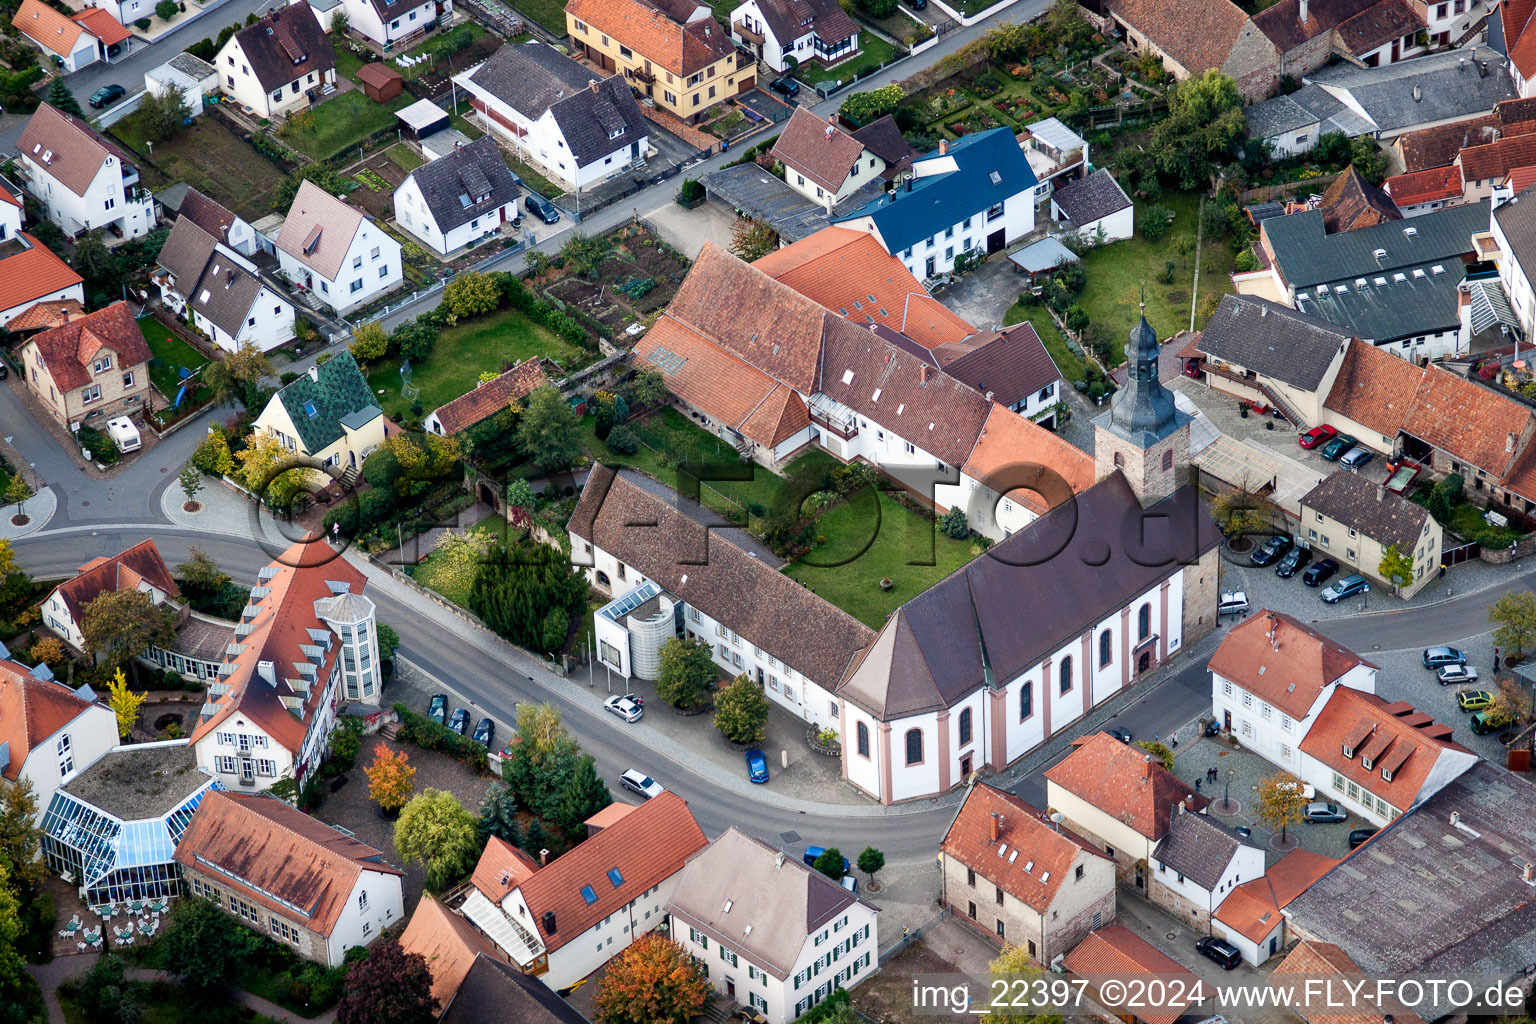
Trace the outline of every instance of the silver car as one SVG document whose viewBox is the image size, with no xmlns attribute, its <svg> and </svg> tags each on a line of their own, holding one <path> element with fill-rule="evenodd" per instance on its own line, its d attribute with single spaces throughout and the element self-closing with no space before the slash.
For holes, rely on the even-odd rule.
<svg viewBox="0 0 1536 1024">
<path fill-rule="evenodd" d="M 648 800 L 660 795 L 665 792 L 665 788 L 648 776 L 638 770 L 630 768 L 624 771 L 620 777 L 621 785 Z"/>
<path fill-rule="evenodd" d="M 627 722 L 632 723 L 639 721 L 644 715 L 643 707 L 627 696 L 614 696 L 607 699 L 604 704 L 606 710 L 622 718 Z"/>
</svg>

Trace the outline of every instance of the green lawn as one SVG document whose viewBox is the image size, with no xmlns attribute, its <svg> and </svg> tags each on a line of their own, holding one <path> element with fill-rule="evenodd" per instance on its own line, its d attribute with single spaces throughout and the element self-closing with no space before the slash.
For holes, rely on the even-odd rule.
<svg viewBox="0 0 1536 1024">
<path fill-rule="evenodd" d="M 846 82 L 865 72 L 870 71 L 891 61 L 896 55 L 897 51 L 895 47 L 872 33 L 860 33 L 860 55 L 829 69 L 813 61 L 801 63 L 794 75 L 806 83 L 813 85 L 825 81 L 837 80 Z"/>
<path fill-rule="evenodd" d="M 351 90 L 313 107 L 315 131 L 290 131 L 280 137 L 285 143 L 316 160 L 327 160 L 340 154 L 374 133 L 395 124 L 394 112 L 414 102 L 414 97 L 405 93 L 385 103 L 376 103 L 359 90 Z"/>
<path fill-rule="evenodd" d="M 1064 378 L 1070 382 L 1084 379 L 1087 371 L 1087 362 L 1071 349 L 1044 307 L 1039 304 L 1028 306 L 1016 302 L 1005 314 L 1005 324 L 1010 326 L 1027 320 L 1031 323 L 1060 370 Z"/>
<path fill-rule="evenodd" d="M 559 196 L 565 191 L 565 187 L 546 178 L 531 166 L 510 156 L 504 149 L 502 153 L 508 166 L 520 180 L 535 191 L 547 197 Z"/>
<path fill-rule="evenodd" d="M 194 372 L 207 363 L 208 359 L 186 342 L 171 334 L 165 326 L 152 317 L 144 317 L 137 322 L 154 358 L 149 367 L 151 383 L 166 398 L 173 401 L 180 385 L 179 368 L 183 367 Z"/>
<path fill-rule="evenodd" d="M 434 552 L 412 568 L 411 574 L 415 582 L 432 590 L 457 605 L 467 608 L 478 564 L 456 569 Z M 470 528 L 470 532 L 488 535 L 500 542 L 506 542 L 506 521 L 496 518 L 483 519 Z"/>
<path fill-rule="evenodd" d="M 432 355 L 412 367 L 412 380 L 420 389 L 420 400 L 425 411 L 431 411 L 474 388 L 481 372 L 501 372 L 503 364 L 537 356 L 548 356 L 567 369 L 577 365 L 583 353 L 515 310 L 504 310 L 442 329 Z M 373 363 L 367 375 L 387 416 L 397 419 L 409 413 L 411 403 L 401 397 L 400 361 L 393 357 Z"/>
<path fill-rule="evenodd" d="M 402 68 L 392 57 L 389 64 L 401 73 L 406 80 L 412 80 L 434 69 L 436 58 L 458 52 L 472 45 L 475 40 L 486 34 L 487 30 L 475 22 L 464 22 L 445 33 L 433 36 L 406 54 L 413 58 L 428 56 L 434 60 Z"/>
<path fill-rule="evenodd" d="M 848 502 L 825 513 L 817 524 L 818 535 L 827 541 L 784 569 L 785 573 L 870 626 L 878 629 L 893 610 L 973 559 L 972 542 L 952 540 L 938 531 L 936 525 L 897 503 L 886 491 L 879 494 L 878 512 L 868 489 L 854 494 Z M 881 590 L 880 581 L 889 576 L 894 586 L 888 591 Z"/>
<path fill-rule="evenodd" d="M 559 36 L 566 35 L 565 4 L 560 0 L 509 0 L 509 5 L 523 15 Z"/>
<path fill-rule="evenodd" d="M 485 132 L 475 124 L 469 121 L 466 116 L 472 108 L 471 102 L 467 99 L 459 101 L 457 105 L 450 113 L 451 126 L 472 140 L 479 139 Z"/>
<path fill-rule="evenodd" d="M 371 61 L 363 56 L 355 53 L 345 44 L 335 49 L 335 58 L 337 70 L 339 76 L 355 82 L 357 74 L 363 65 Z"/>
<path fill-rule="evenodd" d="M 425 161 L 422 156 L 413 149 L 402 144 L 398 144 L 386 151 L 386 155 L 390 161 L 408 173 L 423 165 Z"/>
</svg>

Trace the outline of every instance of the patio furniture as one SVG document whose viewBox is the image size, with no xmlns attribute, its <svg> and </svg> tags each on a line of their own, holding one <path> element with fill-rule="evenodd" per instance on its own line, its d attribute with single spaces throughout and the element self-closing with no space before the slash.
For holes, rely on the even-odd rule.
<svg viewBox="0 0 1536 1024">
<path fill-rule="evenodd" d="M 133 900 L 128 908 L 131 915 L 136 917 L 141 915 L 143 911 L 143 902 L 139 900 Z"/>
<path fill-rule="evenodd" d="M 168 908 L 168 902 L 164 899 L 157 899 L 150 902 L 150 910 L 155 914 L 164 913 Z"/>
<path fill-rule="evenodd" d="M 82 941 L 77 943 L 77 947 L 80 952 L 83 952 L 86 948 L 86 943 Z"/>
</svg>

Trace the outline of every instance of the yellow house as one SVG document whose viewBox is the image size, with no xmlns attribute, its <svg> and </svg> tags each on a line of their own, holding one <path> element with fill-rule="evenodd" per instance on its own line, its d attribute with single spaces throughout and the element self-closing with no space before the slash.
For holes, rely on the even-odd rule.
<svg viewBox="0 0 1536 1024">
<path fill-rule="evenodd" d="M 68 425 L 107 416 L 138 413 L 146 404 L 149 391 L 147 364 L 152 354 L 126 302 L 120 302 L 83 316 L 65 314 L 65 323 L 27 339 L 18 349 L 25 384 L 58 422 Z"/>
<path fill-rule="evenodd" d="M 568 37 L 573 51 L 611 72 L 618 72 L 659 107 L 693 124 L 715 104 L 755 88 L 756 57 L 736 49 L 729 31 L 707 15 L 682 24 L 644 0 L 570 0 L 565 8 Z"/>
<path fill-rule="evenodd" d="M 1341 468 L 1322 481 L 1301 499 L 1299 541 L 1312 549 L 1314 558 L 1330 557 L 1375 580 L 1382 580 L 1381 564 L 1385 551 L 1393 546 L 1412 559 L 1411 577 L 1397 593 L 1406 600 L 1436 575 L 1440 561 L 1444 534 L 1440 525 L 1426 509 L 1353 472 Z"/>
<path fill-rule="evenodd" d="M 387 423 L 351 353 L 343 352 L 322 365 L 311 368 L 272 397 L 255 422 L 254 429 L 272 434 L 288 451 L 309 456 L 329 466 L 339 466 L 344 471 L 360 469 L 365 458 L 385 440 Z"/>
</svg>

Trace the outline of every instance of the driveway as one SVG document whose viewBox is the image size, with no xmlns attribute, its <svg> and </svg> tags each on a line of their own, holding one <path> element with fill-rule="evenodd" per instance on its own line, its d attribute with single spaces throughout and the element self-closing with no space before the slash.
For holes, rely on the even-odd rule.
<svg viewBox="0 0 1536 1024">
<path fill-rule="evenodd" d="M 1003 325 L 1006 312 L 1017 300 L 1027 281 L 1023 276 L 1014 273 L 1012 264 L 1003 254 L 995 254 L 979 267 L 963 276 L 938 296 L 944 304 L 974 326 L 982 330 Z"/>
</svg>

